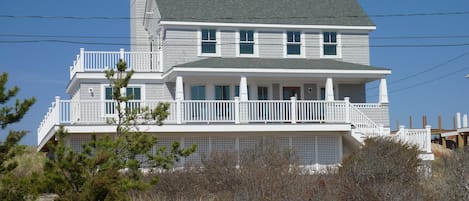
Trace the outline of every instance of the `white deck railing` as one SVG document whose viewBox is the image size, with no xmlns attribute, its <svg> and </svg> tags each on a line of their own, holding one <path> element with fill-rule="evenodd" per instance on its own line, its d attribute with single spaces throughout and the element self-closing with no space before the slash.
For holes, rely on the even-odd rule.
<svg viewBox="0 0 469 201">
<path fill-rule="evenodd" d="M 120 49 L 120 51 L 85 51 L 82 47 L 80 50 L 80 54 L 78 55 L 70 68 L 70 79 L 78 72 L 101 72 L 110 69 L 115 68 L 120 59 L 123 59 L 127 63 L 129 71 L 131 69 L 137 72 L 161 72 L 157 52 L 125 52 L 124 49 Z"/>
<path fill-rule="evenodd" d="M 130 101 L 122 106 L 133 109 L 146 107 L 155 108 L 159 102 L 165 102 L 170 104 L 169 111 L 170 115 L 163 123 L 168 124 L 207 123 L 231 123 L 235 124 L 254 123 L 274 123 L 278 122 L 285 123 L 309 122 L 328 123 L 350 123 L 365 134 L 369 136 L 378 135 L 379 127 L 371 120 L 346 100 L 342 101 L 311 101 L 305 100 L 297 101 L 295 97 L 290 100 L 258 100 L 240 101 L 238 97 L 233 100 L 188 100 L 176 101 L 172 100 L 166 101 Z M 112 101 L 79 101 L 61 100 L 58 96 L 52 105 L 38 129 L 38 138 L 39 143 L 55 125 L 65 125 L 69 124 L 78 125 L 102 125 L 107 123 L 110 118 L 116 118 L 116 103 Z"/>
<path fill-rule="evenodd" d="M 407 129 L 403 126 L 401 126 L 399 130 L 394 136 L 396 139 L 401 141 L 405 143 L 408 143 L 412 145 L 416 145 L 420 150 L 425 152 L 427 153 L 431 153 L 431 127 L 427 125 L 425 129 Z"/>
</svg>

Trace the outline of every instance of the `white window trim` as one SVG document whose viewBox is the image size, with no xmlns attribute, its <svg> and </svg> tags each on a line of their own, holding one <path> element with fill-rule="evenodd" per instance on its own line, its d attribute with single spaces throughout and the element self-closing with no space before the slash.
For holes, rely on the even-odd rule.
<svg viewBox="0 0 469 201">
<path fill-rule="evenodd" d="M 340 32 L 336 31 L 321 31 L 319 37 L 320 43 L 320 58 L 342 58 L 342 42 L 341 38 L 342 34 Z M 337 39 L 336 46 L 337 55 L 324 55 L 324 32 L 336 32 L 336 41 Z"/>
<path fill-rule="evenodd" d="M 216 57 L 220 57 L 221 53 L 221 34 L 219 29 L 213 28 L 201 28 L 198 30 L 197 41 L 197 48 L 198 56 Z M 215 30 L 216 32 L 216 45 L 215 43 L 216 49 L 216 53 L 202 53 L 202 30 L 204 29 Z"/>
<path fill-rule="evenodd" d="M 305 54 L 306 49 L 305 40 L 306 39 L 305 34 L 303 31 L 288 30 L 283 32 L 283 48 L 284 58 L 305 58 L 306 52 Z M 288 55 L 287 52 L 287 43 L 288 45 L 287 39 L 287 35 L 289 31 L 294 32 L 300 32 L 300 52 L 301 50 L 300 55 Z"/>
<path fill-rule="evenodd" d="M 259 57 L 259 48 L 258 35 L 258 31 L 253 29 L 238 29 L 236 32 L 235 41 L 236 39 L 236 56 L 239 57 Z M 253 31 L 254 45 L 254 50 L 253 48 L 254 53 L 252 54 L 240 54 L 240 43 L 241 45 L 240 36 L 240 31 L 242 30 L 249 31 Z"/>
</svg>

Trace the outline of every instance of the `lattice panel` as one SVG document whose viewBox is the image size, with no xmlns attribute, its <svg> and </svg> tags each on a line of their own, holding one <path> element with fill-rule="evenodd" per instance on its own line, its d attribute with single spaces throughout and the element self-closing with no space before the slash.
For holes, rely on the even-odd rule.
<svg viewBox="0 0 469 201">
<path fill-rule="evenodd" d="M 185 158 L 185 165 L 192 166 L 200 166 L 202 161 L 202 159 L 204 159 L 209 156 L 209 137 L 185 137 L 184 139 L 184 143 L 185 147 L 189 147 L 193 144 L 197 144 L 197 150 L 196 152 L 191 154 L 189 157 Z"/>
<path fill-rule="evenodd" d="M 315 142 L 315 136 L 295 136 L 293 137 L 292 138 L 292 149 L 294 153 L 297 157 L 300 165 L 311 165 L 316 163 L 316 156 L 315 149 L 316 151 Z"/>
<path fill-rule="evenodd" d="M 90 142 L 91 140 L 91 135 L 70 135 L 70 145 L 74 151 L 78 152 L 82 152 L 83 151 L 82 144 L 85 144 Z"/>
<path fill-rule="evenodd" d="M 243 152 L 247 150 L 253 149 L 262 142 L 262 136 L 242 136 L 244 137 L 239 137 L 239 148 L 240 152 Z"/>
<path fill-rule="evenodd" d="M 318 136 L 317 138 L 318 150 L 318 163 L 322 165 L 333 164 L 335 164 L 339 162 L 339 152 L 338 154 L 339 149 L 338 136 Z"/>
<path fill-rule="evenodd" d="M 235 151 L 235 147 L 236 139 L 233 137 L 211 137 L 211 151 L 212 153 L 229 152 L 233 152 Z"/>
<path fill-rule="evenodd" d="M 158 141 L 156 147 L 153 147 L 153 154 L 155 154 L 160 147 L 165 146 L 166 148 L 165 153 L 167 154 L 171 152 L 173 142 L 177 141 L 181 143 L 182 138 L 178 137 L 157 137 Z M 177 162 L 177 160 L 174 164 L 174 167 L 178 167 L 182 166 L 182 165 L 181 161 Z M 182 148 L 182 145 L 181 146 Z"/>
<path fill-rule="evenodd" d="M 282 150 L 288 151 L 290 148 L 289 143 L 290 145 L 290 137 L 276 137 L 275 140 L 276 138 L 276 143 L 279 147 L 280 145 L 281 150 L 284 151 Z"/>
</svg>

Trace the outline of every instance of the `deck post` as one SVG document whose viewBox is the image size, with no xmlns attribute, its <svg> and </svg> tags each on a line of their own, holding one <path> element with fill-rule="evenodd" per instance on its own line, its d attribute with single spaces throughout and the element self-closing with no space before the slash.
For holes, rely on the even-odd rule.
<svg viewBox="0 0 469 201">
<path fill-rule="evenodd" d="M 296 124 L 297 116 L 297 98 L 294 96 L 290 98 L 291 102 L 291 122 L 292 124 Z"/>
<path fill-rule="evenodd" d="M 345 123 L 349 123 L 351 122 L 350 117 L 350 109 L 351 111 L 350 104 L 350 97 L 344 97 L 345 105 Z"/>
<path fill-rule="evenodd" d="M 119 59 L 120 59 L 124 60 L 124 52 L 125 52 L 124 48 L 120 48 L 119 53 Z"/>
<path fill-rule="evenodd" d="M 404 139 L 405 142 L 407 142 L 407 136 L 405 132 L 405 127 L 406 126 L 402 125 L 399 127 L 399 131 L 398 132 L 404 137 L 400 139 Z"/>
<path fill-rule="evenodd" d="M 461 128 L 461 113 L 459 112 L 457 113 L 456 114 L 456 126 L 457 124 L 456 128 L 459 129 Z"/>
<path fill-rule="evenodd" d="M 463 128 L 467 128 L 468 126 L 468 118 L 467 114 L 464 114 L 463 117 L 463 121 L 462 123 L 463 125 L 462 124 Z"/>
<path fill-rule="evenodd" d="M 426 125 L 425 127 L 426 131 L 425 148 L 427 148 L 424 150 L 428 153 L 431 153 L 432 152 L 431 147 L 431 136 L 432 132 L 431 131 L 431 127 L 430 125 Z"/>
<path fill-rule="evenodd" d="M 238 97 L 236 97 L 234 98 L 235 102 L 235 124 L 240 124 L 240 98 Z"/>
</svg>

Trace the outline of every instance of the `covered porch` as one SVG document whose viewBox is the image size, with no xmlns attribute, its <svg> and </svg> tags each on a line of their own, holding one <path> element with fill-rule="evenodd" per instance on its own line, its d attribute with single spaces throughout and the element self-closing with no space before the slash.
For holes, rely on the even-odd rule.
<svg viewBox="0 0 469 201">
<path fill-rule="evenodd" d="M 163 76 L 166 82 L 175 83 L 174 100 L 233 100 L 237 96 L 241 101 L 254 100 L 289 100 L 292 96 L 299 100 L 324 100 L 328 101 L 341 100 L 349 96 L 352 103 L 366 103 L 366 83 L 378 80 L 380 81 L 379 92 L 379 103 L 385 104 L 389 103 L 387 89 L 386 76 L 392 72 L 388 69 L 327 59 L 281 59 L 247 58 L 210 58 L 175 66 L 167 71 Z"/>
<path fill-rule="evenodd" d="M 281 59 L 247 58 L 209 58 L 176 66 L 166 72 L 164 76 L 167 83 L 174 83 L 174 101 L 215 101 L 227 101 L 240 102 L 242 107 L 246 107 L 245 111 L 241 110 L 241 116 L 245 113 L 265 114 L 262 108 L 270 108 L 266 110 L 273 113 L 278 112 L 294 113 L 289 116 L 298 118 L 317 116 L 324 117 L 322 110 L 326 104 L 332 105 L 336 102 L 348 102 L 377 124 L 389 128 L 388 96 L 386 76 L 392 72 L 388 69 L 326 59 Z M 380 81 L 379 88 L 379 101 L 375 103 L 366 103 L 366 84 L 376 80 Z M 289 105 L 298 105 L 293 109 L 289 106 L 278 106 L 281 101 Z M 283 117 L 287 117 L 288 121 L 296 121 L 283 114 L 279 115 Z M 318 119 L 317 122 L 324 122 L 325 119 Z"/>
</svg>

